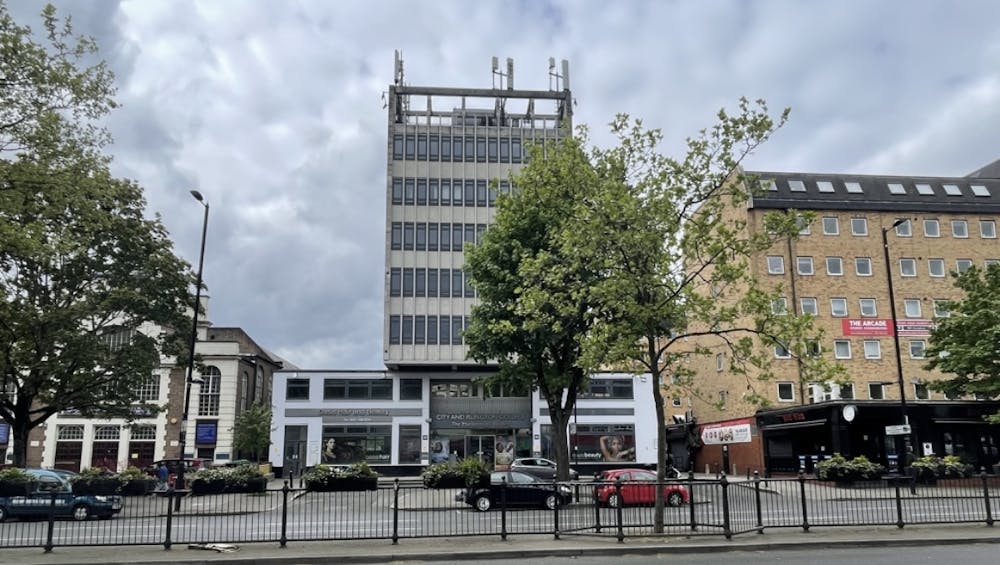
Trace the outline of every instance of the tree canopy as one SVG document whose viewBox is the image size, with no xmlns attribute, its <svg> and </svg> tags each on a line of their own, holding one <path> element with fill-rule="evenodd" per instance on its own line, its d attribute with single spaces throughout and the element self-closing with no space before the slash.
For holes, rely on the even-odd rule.
<svg viewBox="0 0 1000 565">
<path fill-rule="evenodd" d="M 585 385 L 589 372 L 597 366 L 587 366 L 582 357 L 589 332 L 599 313 L 593 310 L 588 291 L 600 275 L 587 264 L 588 257 L 566 254 L 560 246 L 564 231 L 573 229 L 572 220 L 576 201 L 597 186 L 598 180 L 579 139 L 570 137 L 547 145 L 531 147 L 529 164 L 513 180 L 517 190 L 508 196 L 501 195 L 496 218 L 479 246 L 466 248 L 466 269 L 481 300 L 473 309 L 471 326 L 463 333 L 472 358 L 482 362 L 495 359 L 499 364 L 499 372 L 495 379 L 525 390 L 537 388 L 548 407 L 555 432 L 554 447 L 561 479 L 568 479 L 568 445 L 565 432 L 578 392 Z"/>
<path fill-rule="evenodd" d="M 233 429 L 233 449 L 240 453 L 249 454 L 253 461 L 259 462 L 271 444 L 272 420 L 272 412 L 269 406 L 259 403 L 255 403 L 239 414 L 236 418 Z"/>
<path fill-rule="evenodd" d="M 736 114 L 719 111 L 716 124 L 687 141 L 687 152 L 681 160 L 661 155 L 662 133 L 622 114 L 609 125 L 616 141 L 610 149 L 588 148 L 585 127 L 573 137 L 535 150 L 528 165 L 512 180 L 519 192 L 499 200 L 497 217 L 480 246 L 467 250 L 467 269 L 481 298 L 465 337 L 476 360 L 500 359 L 501 375 L 519 375 L 541 391 L 552 416 L 557 465 L 568 468 L 565 429 L 578 392 L 586 386 L 590 372 L 602 367 L 650 373 L 657 417 L 659 478 L 664 479 L 665 433 L 663 390 L 679 385 L 698 395 L 699 379 L 690 358 L 724 349 L 730 352 L 732 371 L 746 375 L 750 400 L 761 402 L 763 397 L 752 392 L 756 380 L 770 378 L 770 350 L 779 343 L 799 359 L 809 380 L 824 381 L 837 370 L 806 351 L 819 335 L 811 329 L 811 316 L 793 316 L 773 307 L 783 290 L 752 279 L 751 259 L 774 244 L 794 237 L 811 215 L 792 211 L 767 215 L 763 230 L 748 227 L 745 210 L 756 183 L 744 173 L 740 164 L 786 120 L 787 110 L 774 120 L 763 101 L 741 100 Z M 662 527 L 662 500 L 657 501 L 657 525 Z"/>
<path fill-rule="evenodd" d="M 141 388 L 161 365 L 161 358 L 182 352 L 193 278 L 189 265 L 174 254 L 168 235 L 159 218 L 146 219 L 143 191 L 135 182 L 112 177 L 100 148 L 108 137 L 96 120 L 114 106 L 112 77 L 102 63 L 81 69 L 82 60 L 96 49 L 91 40 L 75 36 L 68 21 L 60 23 L 50 5 L 43 13 L 47 41 L 39 44 L 28 28 L 16 25 L 0 2 L 0 338 L 0 416 L 12 426 L 14 465 L 25 465 L 28 432 L 56 413 L 70 411 L 86 416 L 133 418 L 159 409 L 158 405 L 138 409 Z"/>
<path fill-rule="evenodd" d="M 926 354 L 930 359 L 926 368 L 935 369 L 955 376 L 929 383 L 929 387 L 944 392 L 950 397 L 969 395 L 988 398 L 997 398 L 1000 394 L 1000 301 L 1000 266 L 991 266 L 984 270 L 974 267 L 956 277 L 955 286 L 964 292 L 964 299 L 947 302 L 944 306 L 950 310 L 950 316 L 937 319 Z M 989 417 L 995 423 L 1000 423 L 1000 412 Z"/>
</svg>

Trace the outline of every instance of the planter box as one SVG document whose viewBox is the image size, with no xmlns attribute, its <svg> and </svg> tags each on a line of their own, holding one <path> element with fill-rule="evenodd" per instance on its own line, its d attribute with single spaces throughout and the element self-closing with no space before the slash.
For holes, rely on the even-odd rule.
<svg viewBox="0 0 1000 565">
<path fill-rule="evenodd" d="M 352 478 L 337 478 L 322 482 L 307 482 L 306 486 L 308 490 L 318 492 L 331 492 L 354 491 L 377 490 L 378 484 L 378 477 L 354 477 Z"/>
<path fill-rule="evenodd" d="M 120 494 L 132 496 L 142 496 L 155 491 L 157 484 L 156 480 L 138 479 L 133 479 L 123 484 Z"/>
<path fill-rule="evenodd" d="M 120 493 L 122 486 L 121 482 L 116 478 L 99 478 L 95 479 L 79 479 L 72 481 L 72 490 L 75 495 L 90 495 L 94 496 L 107 495 L 115 495 Z"/>
<path fill-rule="evenodd" d="M 223 480 L 216 480 L 194 479 L 189 484 L 191 495 L 196 496 L 216 494 L 222 494 L 226 491 L 227 483 Z"/>
<path fill-rule="evenodd" d="M 36 483 L 33 481 L 0 481 L 0 496 L 4 497 L 19 496 L 28 496 L 35 488 Z"/>
<path fill-rule="evenodd" d="M 247 480 L 246 484 L 237 486 L 235 490 L 227 489 L 227 492 L 248 493 L 261 493 L 266 492 L 268 482 L 266 478 L 261 477 L 259 478 L 252 478 Z"/>
</svg>

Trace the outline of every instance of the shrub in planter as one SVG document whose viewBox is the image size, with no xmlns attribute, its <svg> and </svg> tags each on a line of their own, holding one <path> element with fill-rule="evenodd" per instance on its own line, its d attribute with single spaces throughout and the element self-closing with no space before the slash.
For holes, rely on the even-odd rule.
<svg viewBox="0 0 1000 565">
<path fill-rule="evenodd" d="M 8 468 L 0 470 L 0 496 L 26 496 L 33 490 L 35 481 L 32 476 L 20 469 L 16 468 Z"/>
<path fill-rule="evenodd" d="M 942 458 L 935 456 L 925 456 L 914 460 L 908 470 L 911 476 L 922 482 L 932 482 L 942 478 L 968 478 L 975 472 L 973 466 L 963 462 L 959 456 L 949 455 Z"/>
<path fill-rule="evenodd" d="M 478 459 L 470 457 L 457 462 L 449 461 L 431 465 L 424 469 L 421 475 L 425 487 L 438 489 L 449 488 L 464 488 L 488 482 L 489 470 L 485 463 Z"/>
<path fill-rule="evenodd" d="M 121 484 L 121 493 L 125 495 L 144 495 L 155 491 L 157 484 L 157 480 L 150 476 L 142 470 L 134 466 L 131 466 L 116 476 Z"/>
<path fill-rule="evenodd" d="M 366 462 L 361 462 L 345 466 L 337 466 L 319 465 L 305 472 L 302 477 L 308 490 L 322 492 L 369 490 L 377 490 L 378 473 L 372 470 Z"/>
<path fill-rule="evenodd" d="M 192 496 L 197 496 L 213 494 L 221 494 L 226 492 L 227 482 L 227 477 L 225 471 L 218 469 L 203 469 L 195 472 L 188 484 Z"/>
<path fill-rule="evenodd" d="M 119 494 L 122 488 L 122 483 L 116 475 L 102 468 L 96 467 L 92 467 L 83 470 L 80 474 L 72 478 L 70 482 L 74 494 L 79 495 L 114 495 Z"/>
<path fill-rule="evenodd" d="M 848 460 L 839 454 L 835 454 L 834 456 L 816 464 L 816 474 L 820 480 L 831 480 L 842 483 L 849 483 L 854 481 L 879 479 L 886 471 L 884 467 L 870 461 L 863 455 Z"/>
<path fill-rule="evenodd" d="M 266 491 L 266 480 L 256 467 L 252 465 L 242 465 L 234 468 L 203 469 L 196 472 L 190 483 L 191 494 L 196 496 L 201 495 L 231 493 L 256 493 Z"/>
</svg>

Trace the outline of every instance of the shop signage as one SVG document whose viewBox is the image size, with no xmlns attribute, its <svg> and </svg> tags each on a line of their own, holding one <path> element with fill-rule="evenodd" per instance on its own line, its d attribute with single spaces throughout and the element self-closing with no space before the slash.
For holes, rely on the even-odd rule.
<svg viewBox="0 0 1000 565">
<path fill-rule="evenodd" d="M 900 336 L 906 336 L 923 337 L 930 336 L 932 331 L 937 325 L 930 320 L 915 319 L 913 320 L 901 320 L 897 321 L 897 334 Z"/>
<path fill-rule="evenodd" d="M 353 418 L 361 418 L 413 416 L 422 416 L 423 413 L 421 408 L 286 408 L 285 413 L 285 417 L 318 417 Z"/>
<path fill-rule="evenodd" d="M 863 319 L 846 319 L 842 320 L 842 331 L 844 336 L 892 336 L 892 331 L 891 320 L 887 319 L 874 319 L 867 318 Z"/>
<path fill-rule="evenodd" d="M 8 423 L 2 422 L 0 425 L 0 444 L 5 444 L 9 443 L 9 437 L 10 427 Z"/>
<path fill-rule="evenodd" d="M 703 427 L 701 433 L 701 437 L 704 444 L 709 445 L 715 445 L 737 443 L 749 443 L 752 441 L 750 419 L 746 419 L 727 423 L 713 424 Z"/>
<path fill-rule="evenodd" d="M 433 424 L 437 427 L 469 428 L 482 427 L 526 427 L 530 423 L 529 418 L 522 414 L 510 413 L 439 413 L 433 415 Z"/>
</svg>

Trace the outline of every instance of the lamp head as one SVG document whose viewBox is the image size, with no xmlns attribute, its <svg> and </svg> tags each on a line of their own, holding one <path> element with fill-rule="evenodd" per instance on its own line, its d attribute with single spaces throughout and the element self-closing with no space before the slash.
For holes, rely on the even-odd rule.
<svg viewBox="0 0 1000 565">
<path fill-rule="evenodd" d="M 200 202 L 204 202 L 204 198 L 202 194 L 199 191 L 195 190 L 190 190 L 190 193 L 194 198 Z"/>
<path fill-rule="evenodd" d="M 897 220 L 891 225 L 889 229 L 893 229 L 909 221 L 909 219 L 907 218 L 902 218 Z"/>
</svg>

